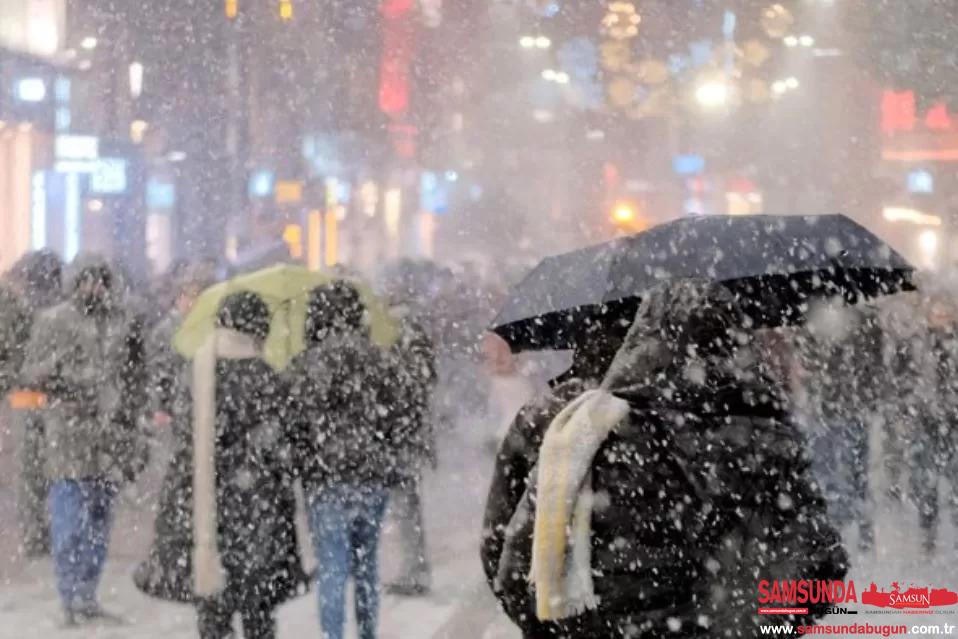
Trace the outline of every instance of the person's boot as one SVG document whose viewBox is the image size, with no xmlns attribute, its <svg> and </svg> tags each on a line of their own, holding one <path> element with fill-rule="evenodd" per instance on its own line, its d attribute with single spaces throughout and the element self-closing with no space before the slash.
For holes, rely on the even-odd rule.
<svg viewBox="0 0 958 639">
<path fill-rule="evenodd" d="M 386 585 L 386 592 L 393 595 L 408 597 L 415 597 L 428 595 L 430 591 L 429 579 L 428 575 L 423 575 L 418 577 L 402 577 Z"/>
<path fill-rule="evenodd" d="M 95 602 L 87 602 L 73 609 L 78 621 L 85 622 L 92 622 L 101 623 L 109 625 L 123 625 L 127 622 L 120 616 L 104 609 L 99 603 Z"/>
<path fill-rule="evenodd" d="M 63 611 L 63 617 L 61 625 L 64 628 L 71 629 L 79 627 L 79 623 L 75 611 L 69 608 L 65 608 Z"/>
</svg>

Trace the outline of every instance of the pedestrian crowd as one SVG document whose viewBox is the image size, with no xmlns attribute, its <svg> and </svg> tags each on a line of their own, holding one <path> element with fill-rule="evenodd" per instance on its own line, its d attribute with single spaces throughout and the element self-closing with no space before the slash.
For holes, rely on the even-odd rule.
<svg viewBox="0 0 958 639">
<path fill-rule="evenodd" d="M 410 261 L 397 267 L 383 297 L 398 330 L 390 345 L 379 344 L 372 333 L 370 300 L 356 279 L 337 275 L 303 292 L 303 345 L 280 371 L 268 362 L 267 345 L 277 313 L 267 298 L 251 290 L 229 290 L 217 302 L 211 331 L 187 358 L 173 339 L 217 279 L 212 264 L 181 264 L 151 293 L 156 305 L 143 304 L 125 274 L 97 256 L 84 255 L 65 266 L 50 252 L 25 257 L 0 284 L 0 389 L 22 436 L 19 508 L 23 549 L 31 556 L 51 555 L 65 625 L 116 620 L 97 600 L 118 491 L 138 479 L 150 457 L 145 433 L 164 427 L 174 440 L 156 511 L 152 544 L 132 578 L 144 594 L 195 606 L 200 638 L 232 637 L 235 616 L 248 639 L 276 637 L 276 607 L 315 587 L 323 637 L 338 639 L 344 634 L 347 583 L 352 580 L 359 637 L 376 638 L 381 578 L 376 554 L 388 503 L 398 518 L 403 551 L 400 578 L 388 588 L 399 595 L 424 595 L 432 586 L 421 504 L 423 474 L 436 463 L 436 433 L 451 405 L 481 412 L 480 369 L 461 366 L 483 349 L 489 369 L 520 378 L 508 347 L 480 336 L 493 303 L 476 303 L 460 321 L 430 321 L 450 274 Z M 592 324 L 574 345 L 571 364 L 512 418 L 497 447 L 481 537 L 481 561 L 489 587 L 526 639 L 569 637 L 759 636 L 755 580 L 842 580 L 849 570 L 847 537 L 854 528 L 861 551 L 875 545 L 871 450 L 879 443 L 891 503 L 914 502 L 928 554 L 936 549 L 940 484 L 958 471 L 955 310 L 947 293 L 912 293 L 881 304 L 815 302 L 802 325 L 755 330 L 737 295 L 723 284 L 688 278 L 663 282 L 644 293 L 634 312 Z M 318 570 L 307 575 L 297 537 L 297 493 L 301 494 Z M 814 604 L 790 622 L 809 625 L 825 611 Z M 435 391 L 441 379 L 453 388 L 444 399 Z M 958 501 L 951 497 L 952 515 L 958 525 Z"/>
<path fill-rule="evenodd" d="M 22 547 L 27 556 L 51 555 L 64 626 L 124 622 L 99 604 L 96 591 L 107 559 L 118 492 L 138 479 L 148 462 L 150 433 L 166 428 L 174 440 L 157 505 L 152 545 L 133 575 L 134 584 L 147 595 L 196 606 L 199 637 L 210 639 L 231 637 L 236 616 L 247 639 L 276 637 L 275 608 L 315 586 L 324 637 L 336 639 L 344 634 L 346 584 L 355 582 L 355 616 L 362 639 L 377 637 L 379 586 L 377 547 L 388 501 L 395 501 L 403 553 L 402 574 L 389 588 L 399 595 L 422 595 L 430 590 L 430 572 L 422 523 L 421 478 L 436 456 L 430 415 L 437 368 L 432 339 L 395 289 L 390 296 L 397 337 L 388 348 L 373 342 L 366 302 L 352 279 L 332 279 L 305 292 L 304 348 L 283 371 L 275 370 L 263 356 L 275 314 L 263 296 L 245 289 L 228 293 L 217 303 L 213 329 L 189 360 L 174 347 L 173 339 L 204 290 L 215 283 L 214 267 L 205 263 L 178 265 L 152 294 L 164 311 L 142 302 L 126 276 L 102 257 L 82 254 L 65 266 L 52 252 L 38 252 L 24 257 L 0 284 L 0 395 L 6 396 L 6 414 L 22 434 L 19 508 Z M 306 574 L 296 534 L 297 491 L 302 490 L 318 571 Z"/>
</svg>

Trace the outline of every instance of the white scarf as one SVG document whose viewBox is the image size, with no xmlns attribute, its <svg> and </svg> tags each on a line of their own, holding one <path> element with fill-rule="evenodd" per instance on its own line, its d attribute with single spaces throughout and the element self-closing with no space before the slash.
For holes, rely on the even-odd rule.
<svg viewBox="0 0 958 639">
<path fill-rule="evenodd" d="M 197 351 L 192 362 L 192 395 L 193 403 L 192 416 L 194 456 L 193 463 L 193 526 L 194 530 L 193 567 L 195 594 L 200 597 L 209 597 L 224 589 L 226 580 L 217 544 L 216 479 L 215 464 L 216 400 L 216 363 L 218 359 L 246 359 L 260 357 L 259 345 L 253 338 L 233 330 L 217 329 Z"/>
<path fill-rule="evenodd" d="M 593 501 L 591 486 L 591 472 L 593 459 L 599 448 L 614 428 L 629 412 L 629 404 L 606 391 L 597 389 L 585 392 L 565 407 L 552 421 L 546 433 L 539 452 L 531 579 L 535 584 L 537 617 L 541 620 L 555 620 L 577 615 L 598 605 L 593 586 L 591 563 L 591 520 Z"/>
</svg>

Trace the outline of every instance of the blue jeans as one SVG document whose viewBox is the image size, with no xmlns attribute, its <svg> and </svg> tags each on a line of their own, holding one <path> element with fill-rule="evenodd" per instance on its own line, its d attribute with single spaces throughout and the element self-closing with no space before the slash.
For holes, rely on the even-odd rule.
<svg viewBox="0 0 958 639">
<path fill-rule="evenodd" d="M 94 479 L 90 480 L 59 480 L 52 483 L 48 497 L 52 553 L 58 590 L 64 609 L 79 609 L 96 604 L 96 592 L 107 556 L 109 538 L 112 522 L 112 506 L 116 490 L 108 481 Z"/>
<path fill-rule="evenodd" d="M 309 516 L 314 548 L 319 565 L 317 581 L 321 625 L 324 639 L 342 639 L 345 620 L 345 590 L 349 576 L 353 576 L 355 589 L 355 611 L 360 639 L 375 639 L 378 619 L 379 600 L 378 583 L 378 543 L 387 501 L 388 492 L 382 489 L 351 486 L 334 486 L 319 491 L 310 498 Z"/>
</svg>

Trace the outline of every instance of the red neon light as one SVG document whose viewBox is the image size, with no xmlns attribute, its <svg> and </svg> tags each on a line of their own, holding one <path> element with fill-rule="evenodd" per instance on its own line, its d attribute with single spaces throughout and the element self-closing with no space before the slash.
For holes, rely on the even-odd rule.
<svg viewBox="0 0 958 639">
<path fill-rule="evenodd" d="M 948 112 L 947 107 L 944 103 L 939 103 L 928 111 L 925 117 L 925 125 L 932 130 L 946 130 L 951 129 L 952 121 Z"/>
<path fill-rule="evenodd" d="M 916 114 L 915 97 L 913 91 L 896 92 L 887 90 L 882 93 L 881 110 L 881 128 L 884 133 L 889 134 L 898 131 L 910 131 L 914 129 Z"/>
</svg>

